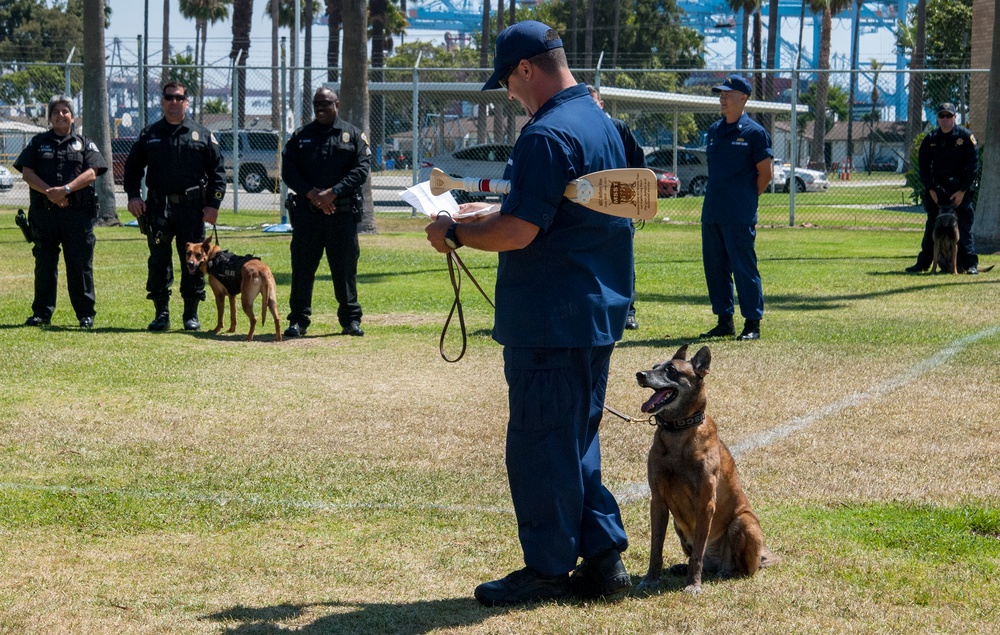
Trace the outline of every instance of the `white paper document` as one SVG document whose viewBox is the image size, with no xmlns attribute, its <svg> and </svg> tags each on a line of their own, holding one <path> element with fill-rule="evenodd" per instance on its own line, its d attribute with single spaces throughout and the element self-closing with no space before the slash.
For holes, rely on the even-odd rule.
<svg viewBox="0 0 1000 635">
<path fill-rule="evenodd" d="M 439 213 L 446 212 L 454 218 L 469 218 L 483 216 L 499 212 L 500 205 L 491 205 L 482 209 L 463 213 L 459 213 L 459 206 L 449 190 L 440 195 L 431 194 L 429 181 L 423 181 L 399 193 L 401 199 L 412 206 L 418 211 L 432 218 L 436 218 Z"/>
</svg>

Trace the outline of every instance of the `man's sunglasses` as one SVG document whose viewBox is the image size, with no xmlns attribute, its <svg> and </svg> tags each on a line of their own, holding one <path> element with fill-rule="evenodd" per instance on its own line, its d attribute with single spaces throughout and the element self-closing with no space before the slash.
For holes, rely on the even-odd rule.
<svg viewBox="0 0 1000 635">
<path fill-rule="evenodd" d="M 182 102 L 188 99 L 186 95 L 176 94 L 166 94 L 161 98 L 165 101 Z"/>
<path fill-rule="evenodd" d="M 519 61 L 513 65 L 509 67 L 502 77 L 498 82 L 501 87 L 506 90 L 508 87 L 509 79 L 513 72 L 517 67 L 521 61 Z"/>
<path fill-rule="evenodd" d="M 942 118 L 949 119 L 954 118 L 955 115 L 950 113 L 939 113 L 937 117 Z"/>
<path fill-rule="evenodd" d="M 333 100 L 313 100 L 313 107 L 327 106 L 331 105 L 335 103 Z"/>
</svg>

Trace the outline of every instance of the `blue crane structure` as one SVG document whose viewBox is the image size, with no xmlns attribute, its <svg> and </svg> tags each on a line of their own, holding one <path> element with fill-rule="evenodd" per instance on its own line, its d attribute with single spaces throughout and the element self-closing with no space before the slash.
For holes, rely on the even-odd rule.
<svg viewBox="0 0 1000 635">
<path fill-rule="evenodd" d="M 737 64 L 732 53 L 720 51 L 717 45 L 723 42 L 732 43 L 734 49 L 738 49 L 741 39 L 742 19 L 738 12 L 734 12 L 726 0 L 677 0 L 677 5 L 686 14 L 681 23 L 704 36 L 706 67 L 711 68 L 734 68 Z M 426 0 L 408 3 L 407 19 L 412 30 L 456 31 L 456 37 L 462 37 L 482 28 L 482 0 Z M 860 0 L 859 30 L 861 34 L 880 34 L 894 39 L 899 19 L 906 17 L 909 6 L 916 4 L 916 0 Z M 795 68 L 797 54 L 798 22 L 802 15 L 803 0 L 778 0 L 779 39 L 776 50 L 778 68 Z M 816 68 L 821 37 L 821 16 L 812 13 L 806 4 L 805 23 L 812 44 L 802 51 L 803 68 Z M 904 73 L 896 73 L 894 90 L 881 90 L 886 103 L 893 106 L 897 114 L 906 112 L 906 90 Z M 839 54 L 831 59 L 831 68 L 850 69 L 850 55 Z M 859 3 L 852 3 L 849 8 L 834 18 L 852 22 L 856 19 Z M 897 50 L 895 68 L 902 71 L 910 62 L 902 50 Z M 785 20 L 792 21 L 796 30 L 793 37 L 788 38 L 781 27 Z M 768 0 L 761 2 L 761 14 L 766 26 L 770 18 Z M 518 0 L 518 4 L 536 4 L 546 0 Z"/>
</svg>

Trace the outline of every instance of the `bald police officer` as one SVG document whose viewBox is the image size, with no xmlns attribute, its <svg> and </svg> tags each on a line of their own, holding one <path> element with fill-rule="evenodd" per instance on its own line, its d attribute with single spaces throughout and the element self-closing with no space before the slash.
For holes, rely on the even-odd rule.
<svg viewBox="0 0 1000 635">
<path fill-rule="evenodd" d="M 969 274 L 978 274 L 978 257 L 975 251 L 972 233 L 974 214 L 971 194 L 978 171 L 977 141 L 969 130 L 955 124 L 956 109 L 953 103 L 942 103 L 938 109 L 938 126 L 924 137 L 918 152 L 919 174 L 924 191 L 923 199 L 927 217 L 924 234 L 916 264 L 905 269 L 911 273 L 926 271 L 933 262 L 933 231 L 941 206 L 954 206 L 960 231 L 958 262 L 958 268 Z"/>
<path fill-rule="evenodd" d="M 226 189 L 226 179 L 223 160 L 218 143 L 210 131 L 187 117 L 188 97 L 186 86 L 173 80 L 164 85 L 162 96 L 163 118 L 144 129 L 128 155 L 124 168 L 124 188 L 128 196 L 128 210 L 137 218 L 145 216 L 143 224 L 148 228 L 147 243 L 149 250 L 147 285 L 147 298 L 154 302 L 155 318 L 147 327 L 149 331 L 163 331 L 169 328 L 169 302 L 173 277 L 171 241 L 175 243 L 181 266 L 180 292 L 184 302 L 183 324 L 186 330 L 198 330 L 200 326 L 197 310 L 199 302 L 205 299 L 204 274 L 199 270 L 190 273 L 183 265 L 187 243 L 204 241 L 206 221 L 215 224 Z M 139 195 L 144 171 L 148 190 L 145 202 Z"/>
<path fill-rule="evenodd" d="M 356 278 L 359 250 L 357 226 L 363 213 L 361 189 L 370 172 L 371 154 L 367 138 L 359 128 L 339 118 L 339 99 L 331 89 L 321 88 L 315 92 L 313 100 L 315 119 L 295 132 L 284 148 L 281 176 L 293 193 L 290 213 L 293 230 L 291 245 L 292 273 L 289 326 L 283 334 L 287 337 L 304 336 L 310 323 L 312 294 L 316 272 L 325 249 L 338 305 L 338 318 L 344 335 L 363 336 L 361 327 L 362 309 L 358 301 Z"/>
<path fill-rule="evenodd" d="M 92 224 L 97 212 L 97 200 L 91 184 L 107 170 L 107 164 L 92 140 L 73 132 L 74 115 L 70 98 L 62 94 L 52 98 L 48 105 L 48 118 L 52 129 L 34 137 L 19 155 L 13 167 L 21 172 L 30 189 L 29 221 L 36 238 L 33 253 L 35 260 L 35 285 L 31 316 L 26 322 L 27 327 L 49 324 L 56 305 L 59 252 L 63 249 L 70 299 L 81 327 L 92 328 L 95 314 L 95 296 L 92 264 L 95 242 Z"/>
</svg>

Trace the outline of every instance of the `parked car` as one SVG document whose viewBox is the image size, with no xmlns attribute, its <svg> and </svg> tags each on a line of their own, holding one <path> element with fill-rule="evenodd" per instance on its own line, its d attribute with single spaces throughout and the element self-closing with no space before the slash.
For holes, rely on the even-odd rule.
<svg viewBox="0 0 1000 635">
<path fill-rule="evenodd" d="M 239 132 L 239 156 L 240 164 L 239 185 L 249 193 L 254 193 L 276 189 L 280 175 L 278 171 L 279 145 L 279 133 L 275 131 L 248 131 L 244 130 Z M 226 176 L 229 181 L 234 181 L 233 168 L 234 164 L 233 149 L 234 136 L 231 129 L 214 132 L 219 143 L 225 163 Z"/>
<path fill-rule="evenodd" d="M 705 149 L 677 148 L 677 162 L 676 171 L 674 171 L 673 156 L 673 148 L 667 147 L 650 152 L 646 156 L 646 164 L 649 169 L 674 172 L 681 182 L 685 185 L 685 189 L 681 190 L 695 196 L 704 196 L 708 179 L 707 155 Z"/>
<path fill-rule="evenodd" d="M 473 177 L 481 179 L 501 179 L 505 168 L 513 148 L 510 144 L 485 144 L 466 147 L 447 154 L 442 154 L 422 160 L 417 181 L 429 181 L 431 169 L 436 167 L 453 177 Z M 455 192 L 455 198 L 460 202 L 484 197 L 483 194 L 471 194 L 463 192 Z"/>
<path fill-rule="evenodd" d="M 680 181 L 677 176 L 672 173 L 656 169 L 651 170 L 656 174 L 657 182 L 657 194 L 658 198 L 676 197 L 680 191 Z"/>
<path fill-rule="evenodd" d="M 828 178 L 824 172 L 810 169 L 797 167 L 794 171 L 794 176 L 796 192 L 823 192 L 827 191 L 829 184 Z M 782 168 L 785 172 L 784 181 L 782 189 L 786 192 L 790 192 L 790 184 L 788 178 L 791 174 L 788 165 L 783 163 Z"/>
<path fill-rule="evenodd" d="M 881 171 L 896 172 L 900 171 L 902 162 L 901 158 L 894 153 L 883 153 L 873 158 L 865 168 L 870 171 Z"/>
<path fill-rule="evenodd" d="M 133 137 L 119 137 L 111 140 L 112 156 L 112 170 L 114 183 L 119 185 L 123 184 L 124 172 L 124 165 L 128 155 L 137 138 Z"/>
<path fill-rule="evenodd" d="M 782 162 L 778 159 L 774 159 L 772 163 L 772 178 L 771 183 L 768 187 L 768 191 L 774 192 L 779 191 L 784 191 L 787 183 L 787 171 Z"/>
<path fill-rule="evenodd" d="M 0 166 L 0 191 L 9 191 L 13 188 L 14 178 L 11 172 L 6 167 Z"/>
</svg>

